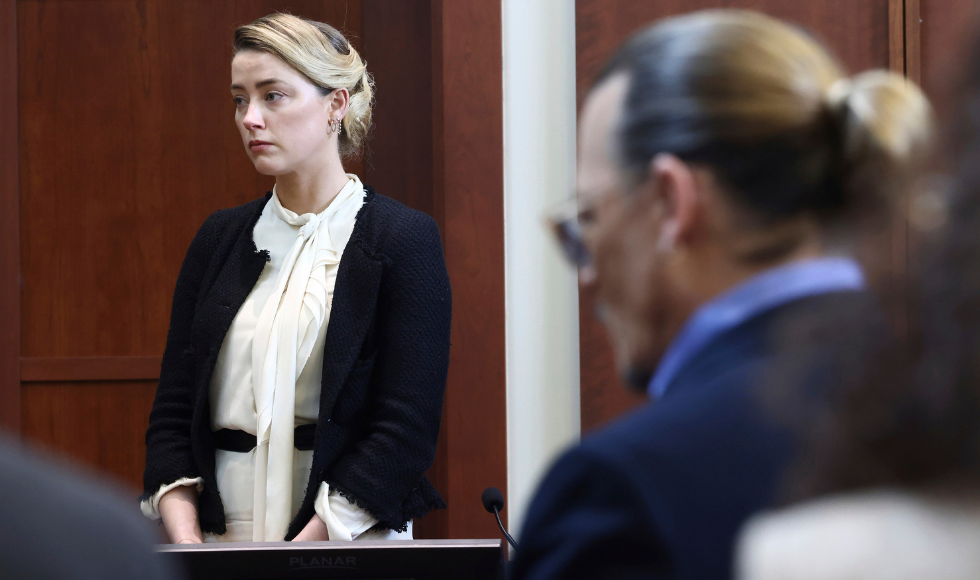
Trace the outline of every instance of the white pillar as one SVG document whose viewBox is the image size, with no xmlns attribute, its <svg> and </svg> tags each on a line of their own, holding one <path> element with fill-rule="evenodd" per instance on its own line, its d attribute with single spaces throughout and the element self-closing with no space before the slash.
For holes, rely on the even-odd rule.
<svg viewBox="0 0 980 580">
<path fill-rule="evenodd" d="M 572 196 L 574 181 L 576 120 L 575 45 L 575 3 L 568 0 L 502 0 L 505 238 L 506 355 L 509 526 L 514 536 L 520 532 L 529 500 L 545 470 L 565 446 L 578 440 L 580 432 L 580 403 L 577 281 L 574 270 L 562 261 L 559 250 L 542 223 L 544 211 Z"/>
</svg>

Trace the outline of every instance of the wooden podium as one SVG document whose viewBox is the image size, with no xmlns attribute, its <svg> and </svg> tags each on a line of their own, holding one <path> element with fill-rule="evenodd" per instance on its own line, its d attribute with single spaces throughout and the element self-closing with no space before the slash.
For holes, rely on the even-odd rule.
<svg viewBox="0 0 980 580">
<path fill-rule="evenodd" d="M 503 579 L 504 553 L 502 540 L 416 540 L 400 541 L 232 543 L 158 546 L 155 551 L 175 560 L 175 564 L 192 580 L 301 580 L 320 579 L 329 580 L 352 579 L 393 580 L 499 580 Z"/>
</svg>

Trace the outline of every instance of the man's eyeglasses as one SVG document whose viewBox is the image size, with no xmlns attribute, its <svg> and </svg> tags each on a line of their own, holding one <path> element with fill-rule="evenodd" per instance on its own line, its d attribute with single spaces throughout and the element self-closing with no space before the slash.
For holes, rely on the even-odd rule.
<svg viewBox="0 0 980 580">
<path fill-rule="evenodd" d="M 546 213 L 546 223 L 554 235 L 566 259 L 577 268 L 582 269 L 592 265 L 592 257 L 584 242 L 583 225 L 587 227 L 594 221 L 595 210 L 602 199 L 593 200 L 584 203 L 578 199 L 570 199 L 555 207 Z"/>
</svg>

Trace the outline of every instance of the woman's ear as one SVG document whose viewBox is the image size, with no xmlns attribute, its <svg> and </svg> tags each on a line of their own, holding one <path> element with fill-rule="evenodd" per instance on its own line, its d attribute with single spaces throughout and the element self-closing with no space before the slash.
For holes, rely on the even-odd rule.
<svg viewBox="0 0 980 580">
<path fill-rule="evenodd" d="M 697 227 L 701 212 L 701 201 L 694 173 L 689 165 L 674 155 L 670 154 L 657 154 L 650 163 L 650 180 L 654 186 L 654 193 L 658 198 L 663 212 L 658 247 L 662 250 L 669 250 L 681 244 L 690 242 Z"/>
<path fill-rule="evenodd" d="M 341 88 L 333 91 L 325 97 L 328 115 L 332 118 L 341 119 L 346 115 L 349 106 L 350 96 L 349 91 L 345 88 Z"/>
</svg>

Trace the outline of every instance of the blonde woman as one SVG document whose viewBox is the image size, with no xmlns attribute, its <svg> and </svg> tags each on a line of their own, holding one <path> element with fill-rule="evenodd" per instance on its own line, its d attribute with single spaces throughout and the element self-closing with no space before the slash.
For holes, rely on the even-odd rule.
<svg viewBox="0 0 980 580">
<path fill-rule="evenodd" d="M 257 172 L 276 177 L 274 190 L 249 204 L 213 213 L 193 239 L 178 277 L 161 376 L 150 419 L 142 510 L 149 518 L 162 518 L 171 542 L 411 539 L 411 520 L 445 504 L 423 474 L 434 458 L 448 363 L 451 296 L 438 229 L 433 219 L 378 194 L 343 169 L 343 160 L 358 153 L 371 126 L 372 80 L 361 58 L 344 36 L 329 25 L 276 13 L 235 30 L 231 90 L 236 125 Z"/>
</svg>

